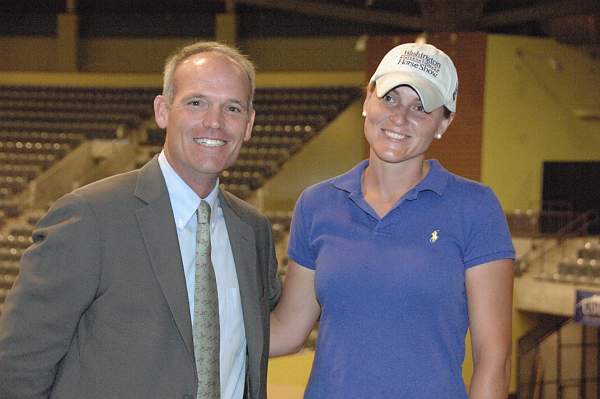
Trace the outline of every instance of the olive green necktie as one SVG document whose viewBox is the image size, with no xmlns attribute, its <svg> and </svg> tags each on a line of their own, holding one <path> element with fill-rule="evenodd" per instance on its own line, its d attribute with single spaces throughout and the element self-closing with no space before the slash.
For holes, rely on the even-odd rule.
<svg viewBox="0 0 600 399">
<path fill-rule="evenodd" d="M 195 277 L 193 334 L 194 350 L 198 379 L 197 399 L 220 399 L 220 376 L 219 355 L 220 351 L 219 338 L 219 317 L 218 294 L 215 274 L 211 260 L 210 229 L 210 205 L 202 199 L 196 215 L 198 220 L 196 238 Z"/>
</svg>

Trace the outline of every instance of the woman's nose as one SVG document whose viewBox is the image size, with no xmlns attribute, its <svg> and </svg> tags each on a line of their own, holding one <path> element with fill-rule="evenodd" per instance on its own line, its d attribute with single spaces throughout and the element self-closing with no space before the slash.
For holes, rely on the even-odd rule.
<svg viewBox="0 0 600 399">
<path fill-rule="evenodd" d="M 406 122 L 407 118 L 408 110 L 406 107 L 399 106 L 394 108 L 394 109 L 390 111 L 389 119 L 396 124 L 400 125 Z"/>
</svg>

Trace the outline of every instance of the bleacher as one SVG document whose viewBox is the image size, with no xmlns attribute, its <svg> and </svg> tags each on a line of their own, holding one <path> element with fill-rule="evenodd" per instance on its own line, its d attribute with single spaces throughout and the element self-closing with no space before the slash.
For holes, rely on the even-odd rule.
<svg viewBox="0 0 600 399">
<path fill-rule="evenodd" d="M 574 283 L 593 284 L 600 284 L 600 242 L 587 241 L 583 246 L 576 250 L 576 258 L 567 258 L 562 260 L 559 264 L 558 273 L 554 278 L 561 281 Z"/>
<path fill-rule="evenodd" d="M 261 187 L 267 180 L 279 170 L 281 166 L 309 140 L 329 123 L 344 109 L 361 95 L 360 89 L 355 87 L 325 87 L 321 88 L 294 88 L 256 89 L 254 104 L 256 116 L 251 140 L 242 147 L 237 162 L 221 174 L 220 182 L 224 188 L 242 198 L 247 198 L 255 190 Z M 164 140 L 164 132 L 155 126 L 148 129 L 145 143 L 147 155 L 139 160 L 140 165 L 161 150 Z"/>
<path fill-rule="evenodd" d="M 30 245 L 33 226 L 46 209 L 28 209 L 21 197 L 31 183 L 45 171 L 61 162 L 66 155 L 88 140 L 110 141 L 116 139 L 127 139 L 130 132 L 134 130 L 144 130 L 143 139 L 138 139 L 138 166 L 144 163 L 161 150 L 164 140 L 164 132 L 156 127 L 153 121 L 152 99 L 160 90 L 155 88 L 125 89 L 58 87 L 0 86 L 0 312 L 5 296 L 18 274 L 19 260 L 24 250 Z M 277 172 L 286 161 L 349 105 L 362 94 L 358 87 L 322 87 L 318 88 L 257 88 L 254 104 L 257 112 L 252 139 L 242 147 L 239 158 L 234 165 L 222 173 L 220 181 L 224 188 L 243 198 L 247 198 Z M 279 243 L 278 254 L 285 271 L 285 252 L 281 245 L 289 228 L 291 212 L 268 212 L 273 225 L 274 238 Z"/>
</svg>

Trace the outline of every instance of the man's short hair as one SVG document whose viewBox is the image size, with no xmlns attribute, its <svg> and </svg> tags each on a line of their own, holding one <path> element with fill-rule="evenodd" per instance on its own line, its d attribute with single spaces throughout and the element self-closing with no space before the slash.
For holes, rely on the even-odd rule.
<svg viewBox="0 0 600 399">
<path fill-rule="evenodd" d="M 163 76 L 163 94 L 166 98 L 168 103 L 171 104 L 175 96 L 174 74 L 177 68 L 181 63 L 190 57 L 199 53 L 210 52 L 218 53 L 228 57 L 231 61 L 240 66 L 247 76 L 250 84 L 251 89 L 248 107 L 251 108 L 256 86 L 255 79 L 255 68 L 252 62 L 236 48 L 217 42 L 211 41 L 197 42 L 179 49 L 168 58 L 165 64 Z"/>
</svg>

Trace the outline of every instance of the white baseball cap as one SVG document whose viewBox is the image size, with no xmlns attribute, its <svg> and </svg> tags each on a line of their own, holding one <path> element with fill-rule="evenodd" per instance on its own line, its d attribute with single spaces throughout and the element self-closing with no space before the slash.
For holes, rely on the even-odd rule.
<svg viewBox="0 0 600 399">
<path fill-rule="evenodd" d="M 370 80 L 370 84 L 375 83 L 377 96 L 381 98 L 389 91 L 400 85 L 407 85 L 411 87 L 418 93 L 425 111 L 430 112 L 441 106 L 445 106 L 449 110 L 455 113 L 458 87 L 458 79 L 456 69 L 452 61 L 444 52 L 429 44 L 407 43 L 393 48 L 384 56 Z"/>
</svg>

